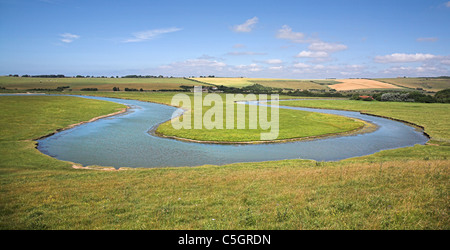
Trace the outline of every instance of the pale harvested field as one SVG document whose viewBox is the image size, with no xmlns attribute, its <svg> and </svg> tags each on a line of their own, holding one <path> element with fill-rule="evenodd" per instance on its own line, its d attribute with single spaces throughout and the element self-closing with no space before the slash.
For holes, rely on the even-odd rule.
<svg viewBox="0 0 450 250">
<path fill-rule="evenodd" d="M 335 80 L 343 83 L 331 85 L 328 86 L 338 91 L 354 90 L 363 89 L 400 89 L 400 87 L 390 84 L 368 79 L 339 79 L 341 80 Z"/>
</svg>

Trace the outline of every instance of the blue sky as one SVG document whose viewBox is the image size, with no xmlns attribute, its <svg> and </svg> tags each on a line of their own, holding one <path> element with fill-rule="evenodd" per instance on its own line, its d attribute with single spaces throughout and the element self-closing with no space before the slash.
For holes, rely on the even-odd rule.
<svg viewBox="0 0 450 250">
<path fill-rule="evenodd" d="M 269 0 L 209 0 L 205 1 L 137 0 L 0 0 L 0 75 L 10 74 L 121 75 L 131 74 L 181 76 L 195 76 L 204 75 L 307 79 L 330 78 L 417 76 L 433 76 L 450 75 L 450 0 L 379 0 L 375 1 L 357 0 L 311 0 L 307 1 Z"/>
</svg>

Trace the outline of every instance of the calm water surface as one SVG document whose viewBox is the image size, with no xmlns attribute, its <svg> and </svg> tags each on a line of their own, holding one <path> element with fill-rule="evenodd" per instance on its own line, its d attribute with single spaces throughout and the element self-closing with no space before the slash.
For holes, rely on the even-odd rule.
<svg viewBox="0 0 450 250">
<path fill-rule="evenodd" d="M 42 152 L 58 159 L 88 165 L 112 166 L 116 168 L 125 167 L 144 167 L 148 168 L 172 166 L 195 166 L 209 164 L 219 165 L 242 162 L 252 162 L 291 159 L 310 159 L 320 161 L 335 161 L 353 157 L 368 155 L 382 150 L 413 146 L 417 144 L 425 144 L 429 139 L 421 132 L 403 123 L 382 118 L 361 114 L 356 112 L 290 107 L 279 106 L 283 108 L 334 114 L 361 119 L 375 124 L 379 127 L 375 132 L 357 135 L 336 137 L 307 141 L 301 141 L 278 144 L 238 145 L 221 145 L 192 143 L 156 137 L 148 133 L 150 128 L 171 118 L 172 114 L 177 108 L 164 105 L 138 101 L 98 97 L 81 97 L 85 98 L 110 101 L 127 105 L 132 107 L 127 113 L 86 124 L 58 133 L 50 137 L 39 140 L 38 149 Z"/>
</svg>

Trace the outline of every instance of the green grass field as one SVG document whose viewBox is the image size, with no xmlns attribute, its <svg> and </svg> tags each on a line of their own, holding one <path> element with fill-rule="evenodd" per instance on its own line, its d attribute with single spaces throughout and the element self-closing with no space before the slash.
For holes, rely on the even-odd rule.
<svg viewBox="0 0 450 250">
<path fill-rule="evenodd" d="M 348 118 L 335 115 L 323 114 L 294 110 L 278 109 L 279 115 L 279 132 L 277 140 L 311 137 L 316 137 L 352 131 L 364 126 L 363 122 Z M 172 126 L 172 122 L 169 121 L 159 126 L 156 132 L 166 136 L 203 141 L 222 142 L 250 142 L 261 141 L 261 133 L 266 133 L 270 132 L 275 128 L 266 129 L 262 129 L 258 121 L 257 129 L 249 129 L 249 122 L 250 118 L 249 111 L 249 106 L 244 105 L 245 113 L 245 121 L 244 125 L 247 129 L 206 129 L 204 125 L 201 129 L 176 129 Z M 244 104 L 234 104 L 234 110 L 236 111 L 234 117 L 234 128 L 238 128 L 239 106 Z M 191 124 L 190 128 L 194 128 L 194 120 L 195 112 L 187 112 L 184 116 L 190 115 Z M 223 122 L 222 128 L 227 128 L 227 118 L 225 110 L 222 118 Z M 203 110 L 202 117 L 211 110 L 206 107 Z M 272 109 L 268 107 L 268 119 L 271 120 L 271 115 Z M 227 109 L 232 107 L 226 106 Z M 253 111 L 258 113 L 258 110 Z"/>
<path fill-rule="evenodd" d="M 235 164 L 223 166 L 206 166 L 179 168 L 145 169 L 130 169 L 122 171 L 83 170 L 71 168 L 72 164 L 54 159 L 38 152 L 32 139 L 75 123 L 117 111 L 124 106 L 106 102 L 70 97 L 23 96 L 5 97 L 1 96 L 0 101 L 2 109 L 0 131 L 0 184 L 0 229 L 7 229 L 235 229 L 450 229 L 449 206 L 449 146 L 420 146 L 379 152 L 373 155 L 329 163 L 299 160 Z M 442 122 L 424 124 L 427 130 L 449 130 Z M 171 98 L 159 95 L 152 96 L 146 93 L 141 98 L 160 102 Z M 428 116 L 446 120 L 432 109 L 427 109 Z M 349 109 L 358 109 L 363 102 L 347 103 Z M 414 121 L 416 114 L 405 112 L 406 120 Z M 408 107 L 392 103 L 391 108 L 401 110 Z"/>
<path fill-rule="evenodd" d="M 68 86 L 73 90 L 77 91 L 83 88 L 98 88 L 99 91 L 112 91 L 114 87 L 119 87 L 122 91 L 126 88 L 131 88 L 147 90 L 173 89 L 176 90 L 180 89 L 181 84 L 190 86 L 202 84 L 181 78 L 46 78 L 24 77 L 4 77 L 0 77 L 0 87 L 4 87 L 8 89 L 13 89 L 24 90 L 41 88 L 42 89 L 56 89 L 57 87 Z"/>
<path fill-rule="evenodd" d="M 429 134 L 433 142 L 450 144 L 450 106 L 447 104 L 441 104 L 437 103 L 431 104 L 426 103 L 386 102 L 368 102 L 348 100 L 305 100 L 303 101 L 284 101 L 279 105 L 306 107 L 313 107 L 329 109 L 337 109 L 357 111 L 388 117 L 410 122 L 425 128 L 425 132 Z"/>
<path fill-rule="evenodd" d="M 422 77 L 420 78 L 392 78 L 374 79 L 376 80 L 384 82 L 393 84 L 398 86 L 403 87 L 414 89 L 421 88 L 424 90 L 428 91 L 432 91 L 436 92 L 445 89 L 450 88 L 450 78 L 437 78 L 429 77 L 431 78 Z"/>
</svg>

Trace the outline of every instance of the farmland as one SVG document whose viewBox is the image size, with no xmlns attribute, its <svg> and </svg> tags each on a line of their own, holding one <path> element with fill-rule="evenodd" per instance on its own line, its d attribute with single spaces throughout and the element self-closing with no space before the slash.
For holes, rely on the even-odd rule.
<svg viewBox="0 0 450 250">
<path fill-rule="evenodd" d="M 299 79 L 275 79 L 253 78 L 227 78 L 215 77 L 193 78 L 126 78 L 106 77 L 100 78 L 94 77 L 73 78 L 75 77 L 55 78 L 27 77 L 18 77 L 0 76 L 0 87 L 13 91 L 35 90 L 40 89 L 44 90 L 67 86 L 73 91 L 78 91 L 85 88 L 96 88 L 100 91 L 112 91 L 115 86 L 123 91 L 126 88 L 148 91 L 167 90 L 180 90 L 180 86 L 209 86 L 213 85 L 240 88 L 257 84 L 267 87 L 289 90 L 335 91 L 369 90 L 387 90 L 398 91 L 422 89 L 426 91 L 432 91 L 436 92 L 446 88 L 450 88 L 450 80 L 447 78 L 402 78 L 380 79 L 317 79 L 313 80 Z"/>
<path fill-rule="evenodd" d="M 67 78 L 50 78 L 28 77 L 4 77 L 6 76 L 0 78 L 0 86 L 9 89 L 25 90 L 36 89 L 55 89 L 62 86 L 70 86 L 70 89 L 76 91 L 85 88 L 96 88 L 100 91 L 112 91 L 115 86 L 123 90 L 129 88 L 148 90 L 157 90 L 164 89 L 179 90 L 181 85 L 202 85 L 182 78 Z"/>
<path fill-rule="evenodd" d="M 417 78 L 388 78 L 376 79 L 376 80 L 402 87 L 406 88 L 415 89 L 422 89 L 428 91 L 432 91 L 436 92 L 450 87 L 450 78 L 446 77 L 421 77 Z"/>
<path fill-rule="evenodd" d="M 338 84 L 331 85 L 330 88 L 332 88 L 338 91 L 358 90 L 363 89 L 400 89 L 402 88 L 391 84 L 385 83 L 379 81 L 366 79 L 340 79 Z"/>
<path fill-rule="evenodd" d="M 1 106 L 5 107 L 1 117 L 1 134 L 0 151 L 3 159 L 0 163 L 1 199 L 0 228 L 7 229 L 245 229 L 450 229 L 450 219 L 448 215 L 449 147 L 430 145 L 383 151 L 373 155 L 336 162 L 318 162 L 303 160 L 291 160 L 255 163 L 242 163 L 223 166 L 203 166 L 188 168 L 131 169 L 120 171 L 108 171 L 73 169 L 71 163 L 60 161 L 45 155 L 36 150 L 32 139 L 72 124 L 116 111 L 124 106 L 106 102 L 70 97 L 25 96 L 0 97 Z M 448 140 L 448 117 L 442 114 L 445 107 L 431 106 L 423 112 L 442 121 L 438 123 L 417 121 L 417 114 L 407 111 L 414 107 L 390 102 L 391 107 L 399 112 L 385 113 L 422 125 L 435 137 Z M 170 100 L 170 93 L 122 93 L 112 93 L 116 97 L 125 94 L 130 98 L 161 102 Z M 333 107 L 374 112 L 363 102 L 336 101 L 327 104 Z M 307 101 L 308 106 L 324 107 L 320 101 Z"/>
<path fill-rule="evenodd" d="M 201 82 L 217 85 L 223 85 L 229 87 L 239 87 L 237 88 L 248 86 L 255 84 L 260 84 L 267 87 L 287 89 L 304 89 L 302 90 L 315 89 L 324 90 L 329 89 L 325 86 L 331 83 L 337 83 L 336 81 L 316 80 L 305 80 L 283 79 L 274 79 L 252 78 L 234 78 L 208 77 L 206 78 L 192 78 L 195 80 Z"/>
</svg>

